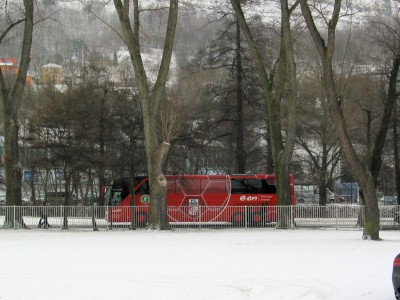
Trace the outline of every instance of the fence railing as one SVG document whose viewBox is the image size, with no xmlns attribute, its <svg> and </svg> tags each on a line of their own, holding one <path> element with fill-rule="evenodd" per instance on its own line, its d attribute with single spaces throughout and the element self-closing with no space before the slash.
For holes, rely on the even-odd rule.
<svg viewBox="0 0 400 300">
<path fill-rule="evenodd" d="M 242 206 L 238 207 L 234 206 L 218 207 L 192 206 L 168 207 L 168 218 L 172 227 L 202 228 L 228 228 L 232 227 L 245 228 L 282 227 L 282 225 L 291 228 L 363 228 L 364 206 L 335 204 L 324 206 L 308 205 L 286 206 Z M 84 229 L 103 230 L 137 228 L 145 228 L 148 221 L 148 207 L 125 207 L 79 206 L 0 206 L 0 228 L 63 229 Z M 380 229 L 400 229 L 400 206 L 380 206 Z"/>
</svg>

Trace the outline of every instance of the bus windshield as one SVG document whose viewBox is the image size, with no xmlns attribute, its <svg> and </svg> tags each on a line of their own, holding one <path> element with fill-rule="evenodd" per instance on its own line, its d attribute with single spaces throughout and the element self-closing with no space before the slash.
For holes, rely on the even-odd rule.
<svg viewBox="0 0 400 300">
<path fill-rule="evenodd" d="M 106 188 L 105 197 L 105 204 L 109 206 L 116 206 L 120 204 L 129 194 L 129 190 L 128 185 L 127 183 L 121 181 L 121 182 L 116 183 Z"/>
</svg>

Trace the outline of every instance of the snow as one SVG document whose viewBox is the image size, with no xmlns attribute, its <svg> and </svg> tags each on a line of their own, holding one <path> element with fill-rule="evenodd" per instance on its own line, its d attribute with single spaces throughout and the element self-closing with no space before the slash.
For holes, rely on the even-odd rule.
<svg viewBox="0 0 400 300">
<path fill-rule="evenodd" d="M 32 300 L 61 299 L 116 299 L 120 300 L 129 299 L 230 299 L 291 299 L 338 299 L 389 300 L 394 299 L 391 277 L 393 259 L 400 250 L 400 235 L 398 231 L 380 231 L 381 241 L 361 240 L 362 230 L 312 230 L 244 229 L 179 229 L 172 231 L 150 231 L 146 230 L 118 231 L 0 230 L 0 300 L 28 299 Z"/>
</svg>

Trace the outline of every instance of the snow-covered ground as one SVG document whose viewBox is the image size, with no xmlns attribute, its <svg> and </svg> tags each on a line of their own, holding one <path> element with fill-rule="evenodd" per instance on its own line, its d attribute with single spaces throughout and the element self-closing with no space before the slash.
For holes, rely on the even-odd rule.
<svg viewBox="0 0 400 300">
<path fill-rule="evenodd" d="M 152 299 L 263 299 L 308 299 L 338 299 L 389 300 L 394 299 L 391 282 L 392 263 L 395 255 L 400 251 L 400 231 L 381 231 L 382 241 L 361 240 L 362 231 L 250 229 L 218 230 L 205 229 L 199 230 L 179 229 L 172 232 L 139 230 L 133 231 L 97 231 L 0 230 L 0 300 L 93 299 L 97 300 Z"/>
</svg>

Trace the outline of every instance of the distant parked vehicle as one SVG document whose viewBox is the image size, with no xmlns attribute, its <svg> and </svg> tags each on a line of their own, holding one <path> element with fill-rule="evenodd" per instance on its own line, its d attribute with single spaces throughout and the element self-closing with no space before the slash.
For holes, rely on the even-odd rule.
<svg viewBox="0 0 400 300">
<path fill-rule="evenodd" d="M 397 199 L 397 197 L 395 196 L 382 196 L 380 199 L 380 203 L 382 203 L 384 205 L 396 205 L 398 204 Z"/>
<path fill-rule="evenodd" d="M 395 212 L 394 219 L 395 222 L 400 224 L 400 211 L 396 211 L 398 212 Z"/>
<path fill-rule="evenodd" d="M 392 280 L 395 296 L 396 299 L 399 300 L 400 298 L 400 254 L 398 254 L 395 258 L 393 262 Z"/>
</svg>

